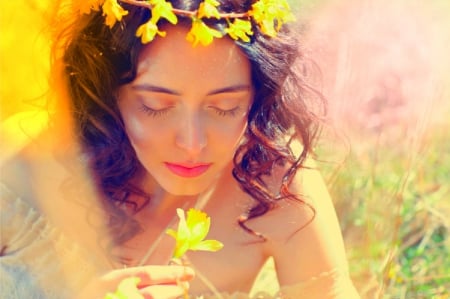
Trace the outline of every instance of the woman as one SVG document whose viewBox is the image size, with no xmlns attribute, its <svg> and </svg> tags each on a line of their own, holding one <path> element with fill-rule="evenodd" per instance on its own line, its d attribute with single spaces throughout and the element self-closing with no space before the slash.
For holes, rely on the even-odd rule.
<svg viewBox="0 0 450 299">
<path fill-rule="evenodd" d="M 69 102 L 50 118 L 49 129 L 5 165 L 2 192 L 2 255 L 1 260 L 2 298 L 103 298 L 128 277 L 138 277 L 140 282 L 124 294 L 131 299 L 138 293 L 146 298 L 174 298 L 187 294 L 209 298 L 246 298 L 259 271 L 269 257 L 273 258 L 281 290 L 275 298 L 358 298 L 348 276 L 342 238 L 332 203 L 320 176 L 308 160 L 318 127 L 321 98 L 307 83 L 308 69 L 302 58 L 294 32 L 285 24 L 291 17 L 286 3 L 267 1 L 127 1 L 99 0 L 67 6 L 57 4 L 59 22 L 66 24 L 55 45 L 55 74 L 60 88 Z M 209 237 L 221 241 L 225 246 L 217 252 L 187 252 L 182 266 L 169 263 L 175 242 L 164 232 L 174 226 L 177 208 L 187 209 L 192 207 L 200 208 L 212 218 Z M 269 298 L 268 294 L 261 293 L 258 298 Z"/>
</svg>

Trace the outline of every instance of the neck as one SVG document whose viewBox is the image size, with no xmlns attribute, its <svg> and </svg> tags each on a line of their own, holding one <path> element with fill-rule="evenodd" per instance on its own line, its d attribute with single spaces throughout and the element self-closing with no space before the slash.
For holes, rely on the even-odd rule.
<svg viewBox="0 0 450 299">
<path fill-rule="evenodd" d="M 142 170 L 143 173 L 138 175 L 139 179 L 136 183 L 142 190 L 151 195 L 151 200 L 147 208 L 153 213 L 157 215 L 173 214 L 176 209 L 185 206 L 194 206 L 198 195 L 175 195 L 168 192 L 157 183 L 153 177 L 148 174 L 145 170 Z"/>
<path fill-rule="evenodd" d="M 195 206 L 198 195 L 182 196 L 174 195 L 169 193 L 162 189 L 161 189 L 154 193 L 152 199 L 150 203 L 150 209 L 155 213 L 159 214 L 163 214 L 167 213 L 172 214 L 177 208 L 188 207 L 193 207 Z"/>
</svg>

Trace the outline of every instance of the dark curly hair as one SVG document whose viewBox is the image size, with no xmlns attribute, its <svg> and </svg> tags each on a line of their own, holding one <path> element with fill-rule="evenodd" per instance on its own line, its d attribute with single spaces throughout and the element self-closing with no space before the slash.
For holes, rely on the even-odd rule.
<svg viewBox="0 0 450 299">
<path fill-rule="evenodd" d="M 91 170 L 103 199 L 103 204 L 110 213 L 110 225 L 116 244 L 123 243 L 137 233 L 140 228 L 119 208 L 124 203 L 133 205 L 138 212 L 151 198 L 138 187 L 132 184 L 133 179 L 142 168 L 124 130 L 124 125 L 118 109 L 115 91 L 123 84 L 131 82 L 135 78 L 138 56 L 143 46 L 135 34 L 137 28 L 151 17 L 148 9 L 122 4 L 130 13 L 112 28 L 106 26 L 101 12 L 93 12 L 74 18 L 74 23 L 66 25 L 67 30 L 59 36 L 59 50 L 62 49 L 63 75 L 66 81 L 76 133 L 87 156 Z M 243 229 L 262 238 L 261 234 L 252 230 L 245 224 L 247 220 L 260 216 L 276 206 L 276 202 L 281 199 L 294 199 L 304 203 L 300 195 L 290 193 L 288 186 L 297 170 L 303 166 L 306 158 L 312 151 L 325 106 L 322 96 L 309 83 L 311 65 L 301 50 L 298 33 L 284 24 L 276 38 L 265 37 L 253 23 L 253 34 L 249 43 L 235 41 L 251 63 L 252 82 L 255 90 L 254 100 L 248 115 L 248 125 L 243 143 L 238 147 L 234 159 L 233 175 L 240 185 L 255 201 L 255 205 L 237 220 Z M 246 12 L 254 1 L 250 0 L 220 0 L 220 11 L 225 12 Z M 265 183 L 264 176 L 269 175 L 276 166 L 281 166 L 286 170 L 281 179 L 279 192 L 274 195 Z M 201 0 L 171 0 L 173 7 L 186 10 L 196 10 Z M 226 20 L 211 19 L 209 25 L 221 31 L 226 25 Z M 299 154 L 292 151 L 290 144 L 297 140 L 303 147 Z M 130 200 L 130 194 L 137 194 L 142 200 Z"/>
</svg>

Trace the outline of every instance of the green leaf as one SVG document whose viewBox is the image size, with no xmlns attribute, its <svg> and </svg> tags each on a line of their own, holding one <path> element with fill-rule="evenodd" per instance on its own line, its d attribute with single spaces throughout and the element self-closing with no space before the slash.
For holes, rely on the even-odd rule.
<svg viewBox="0 0 450 299">
<path fill-rule="evenodd" d="M 206 251 L 210 251 L 214 252 L 219 250 L 223 248 L 223 243 L 220 242 L 216 240 L 205 240 L 203 241 L 198 243 L 190 247 L 192 248 L 189 249 L 193 250 Z"/>
</svg>

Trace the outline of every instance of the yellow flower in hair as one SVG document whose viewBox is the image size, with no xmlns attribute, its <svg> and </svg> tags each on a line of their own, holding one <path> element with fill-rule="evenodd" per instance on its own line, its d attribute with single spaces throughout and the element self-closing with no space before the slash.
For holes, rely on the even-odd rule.
<svg viewBox="0 0 450 299">
<path fill-rule="evenodd" d="M 157 24 L 160 18 L 164 18 L 168 20 L 171 24 L 176 24 L 178 20 L 177 17 L 173 11 L 173 7 L 171 3 L 164 0 L 151 0 L 150 3 L 153 7 L 151 11 L 152 15 L 152 19 L 154 24 Z"/>
<path fill-rule="evenodd" d="M 295 18 L 290 9 L 288 2 L 285 0 L 260 0 L 253 4 L 250 14 L 258 24 L 263 34 L 265 34 L 271 37 L 275 37 L 277 35 L 277 31 L 281 28 L 282 24 L 295 19 Z"/>
<path fill-rule="evenodd" d="M 136 37 L 140 37 L 143 44 L 146 44 L 154 40 L 154 39 L 157 34 L 160 36 L 164 37 L 167 33 L 163 31 L 159 31 L 157 26 L 151 19 L 147 22 L 139 26 L 139 27 L 136 32 Z"/>
<path fill-rule="evenodd" d="M 207 18 L 216 17 L 214 18 L 220 19 L 220 14 L 217 8 L 220 4 L 218 1 L 214 0 L 206 0 L 200 4 L 198 9 L 198 13 L 197 17 L 200 18 L 206 17 Z"/>
<path fill-rule="evenodd" d="M 117 21 L 121 21 L 123 16 L 127 15 L 128 11 L 124 10 L 118 3 L 117 0 L 105 0 L 105 1 L 102 7 L 104 17 L 105 16 L 106 16 L 105 20 L 105 24 L 111 28 L 114 26 Z"/>
<path fill-rule="evenodd" d="M 136 36 L 141 38 L 142 43 L 145 44 L 153 41 L 157 34 L 162 37 L 166 36 L 166 32 L 158 30 L 157 22 L 162 18 L 167 19 L 170 23 L 175 24 L 178 22 L 178 18 L 173 12 L 173 8 L 170 2 L 163 0 L 151 0 L 150 2 L 153 6 L 151 19 L 145 23 L 139 26 L 136 32 Z"/>
<path fill-rule="evenodd" d="M 165 32 L 158 30 L 158 23 L 161 18 L 168 20 L 171 24 L 177 24 L 178 20 L 178 15 L 191 18 L 192 22 L 191 30 L 188 32 L 187 39 L 195 46 L 199 43 L 205 46 L 211 44 L 214 38 L 222 38 L 225 34 L 208 26 L 204 20 L 214 18 L 227 20 L 228 26 L 225 31 L 232 39 L 248 42 L 253 34 L 252 27 L 254 23 L 264 35 L 271 37 L 275 37 L 284 23 L 295 20 L 295 18 L 291 11 L 287 0 L 256 0 L 251 6 L 250 10 L 243 12 L 226 12 L 222 13 L 219 11 L 220 1 L 216 0 L 201 0 L 198 9 L 192 10 L 174 9 L 170 1 L 162 0 L 79 0 L 74 4 L 74 8 L 81 13 L 89 13 L 94 10 L 99 10 L 101 5 L 106 25 L 112 28 L 117 22 L 122 20 L 122 17 L 128 14 L 128 11 L 122 7 L 120 3 L 146 8 L 150 11 L 151 20 L 146 23 L 139 26 L 135 36 L 141 37 L 142 43 L 147 43 L 153 40 L 156 35 L 165 36 Z"/>
<path fill-rule="evenodd" d="M 229 27 L 225 29 L 225 31 L 229 36 L 235 40 L 241 39 L 241 40 L 245 42 L 249 42 L 250 40 L 249 36 L 253 35 L 252 27 L 250 21 L 246 20 L 238 19 L 234 19 L 233 23 L 229 23 Z"/>
<path fill-rule="evenodd" d="M 204 240 L 209 231 L 210 225 L 210 217 L 208 217 L 206 213 L 195 209 L 189 209 L 187 213 L 187 217 L 185 218 L 184 210 L 180 209 L 177 209 L 177 214 L 179 218 L 179 222 L 177 231 L 170 229 L 166 233 L 175 238 L 176 244 L 173 256 L 175 258 L 180 258 L 189 250 L 213 251 L 217 251 L 224 247 L 222 243 L 216 240 Z"/>
<path fill-rule="evenodd" d="M 219 31 L 211 28 L 206 25 L 201 19 L 197 18 L 193 18 L 191 30 L 188 33 L 186 38 L 188 41 L 193 43 L 193 46 L 196 46 L 199 42 L 204 46 L 211 44 L 214 38 L 214 37 L 218 38 L 222 37 L 222 33 Z"/>
</svg>

